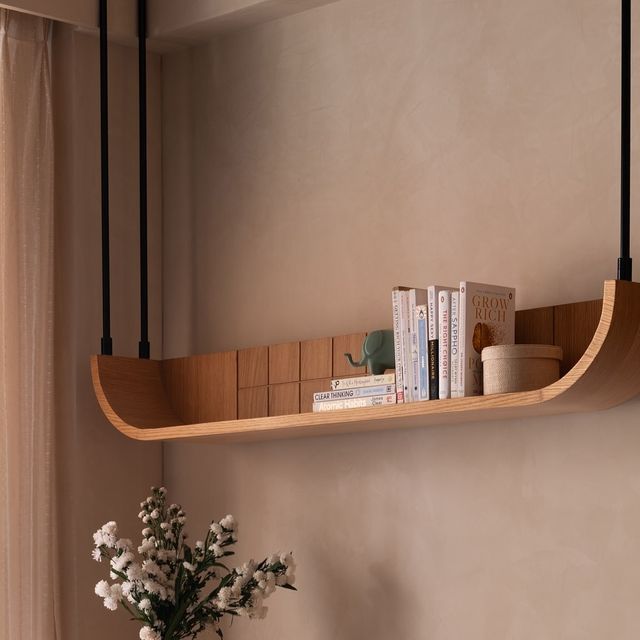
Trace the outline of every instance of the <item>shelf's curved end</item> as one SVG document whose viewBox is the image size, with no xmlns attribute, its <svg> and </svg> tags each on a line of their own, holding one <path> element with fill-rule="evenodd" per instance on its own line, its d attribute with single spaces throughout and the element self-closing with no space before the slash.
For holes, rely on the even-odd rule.
<svg viewBox="0 0 640 640">
<path fill-rule="evenodd" d="M 95 355 L 90 359 L 94 390 L 100 406 L 107 419 L 121 432 L 128 437 L 139 440 L 152 440 L 157 438 L 153 429 L 164 427 L 180 426 L 184 423 L 178 418 L 168 402 L 161 375 L 161 362 L 152 360 L 119 357 L 111 356 Z"/>
<path fill-rule="evenodd" d="M 605 282 L 601 318 L 592 340 L 583 355 L 573 368 L 561 380 L 543 390 L 552 405 L 562 405 L 565 411 L 590 411 L 607 409 L 627 401 L 640 393 L 640 283 L 614 280 L 609 280 Z"/>
</svg>

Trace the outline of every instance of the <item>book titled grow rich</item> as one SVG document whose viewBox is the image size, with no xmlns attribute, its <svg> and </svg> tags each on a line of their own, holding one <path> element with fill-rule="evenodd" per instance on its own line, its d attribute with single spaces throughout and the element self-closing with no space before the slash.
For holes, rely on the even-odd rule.
<svg viewBox="0 0 640 640">
<path fill-rule="evenodd" d="M 484 347 L 501 344 L 513 344 L 515 340 L 515 288 L 464 281 L 460 283 L 459 304 L 459 335 L 460 365 L 458 395 L 462 397 L 467 396 L 482 395 L 482 369 L 481 352 Z"/>
</svg>

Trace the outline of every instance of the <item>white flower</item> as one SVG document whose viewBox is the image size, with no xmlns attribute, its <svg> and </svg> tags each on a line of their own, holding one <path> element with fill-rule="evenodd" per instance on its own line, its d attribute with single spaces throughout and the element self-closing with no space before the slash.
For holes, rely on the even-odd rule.
<svg viewBox="0 0 640 640">
<path fill-rule="evenodd" d="M 167 492 L 167 489 L 164 487 L 160 487 L 158 490 L 158 491 L 162 496 L 166 496 Z"/>
<path fill-rule="evenodd" d="M 111 560 L 111 564 L 112 568 L 116 571 L 123 571 L 130 562 L 134 560 L 134 554 L 128 551 L 118 556 L 114 556 Z"/>
<path fill-rule="evenodd" d="M 162 522 L 161 524 L 160 522 L 160 528 L 166 531 L 166 530 L 170 529 L 170 524 L 166 522 Z"/>
<path fill-rule="evenodd" d="M 116 541 L 116 536 L 103 530 L 104 529 L 98 529 L 93 535 L 94 543 L 96 547 L 105 546 L 108 548 L 114 548 Z"/>
<path fill-rule="evenodd" d="M 108 522 L 102 526 L 102 531 L 110 535 L 116 535 L 117 533 L 117 523 L 114 521 L 110 521 Z"/>
<path fill-rule="evenodd" d="M 231 515 L 227 515 L 220 521 L 220 525 L 225 529 L 229 531 L 235 531 L 237 527 L 237 524 L 234 517 Z"/>
<path fill-rule="evenodd" d="M 103 602 L 105 607 L 108 609 L 113 611 L 117 609 L 118 604 L 116 600 L 110 597 L 106 597 Z"/>
<path fill-rule="evenodd" d="M 129 580 L 134 581 L 141 580 L 143 576 L 141 566 L 137 563 L 133 563 L 126 569 L 126 574 Z"/>
<path fill-rule="evenodd" d="M 152 606 L 151 601 L 147 598 L 145 598 L 140 601 L 138 608 L 142 611 L 146 611 L 144 612 L 151 610 Z"/>
<path fill-rule="evenodd" d="M 161 634 L 148 626 L 141 627 L 139 634 L 140 640 L 161 640 Z"/>
<path fill-rule="evenodd" d="M 102 554 L 100 548 L 96 548 L 92 550 L 91 555 L 94 560 L 98 562 L 102 562 Z"/>
<path fill-rule="evenodd" d="M 155 509 L 151 512 L 150 517 L 153 519 L 158 519 L 160 515 L 160 513 L 158 509 Z"/>
<path fill-rule="evenodd" d="M 133 542 L 130 539 L 122 538 L 118 540 L 117 540 L 115 544 L 115 548 L 119 550 L 129 551 L 133 546 Z"/>
<path fill-rule="evenodd" d="M 138 515 L 138 518 L 141 519 L 146 515 L 146 511 L 142 510 L 144 511 L 140 511 Z M 142 508 L 144 505 L 144 503 L 141 503 Z"/>
<path fill-rule="evenodd" d="M 100 597 L 104 598 L 110 596 L 110 587 L 106 580 L 100 580 L 95 586 L 94 592 Z"/>
<path fill-rule="evenodd" d="M 221 534 L 223 530 L 220 524 L 216 522 L 212 522 L 210 526 L 210 530 L 215 534 Z"/>
<path fill-rule="evenodd" d="M 217 544 L 215 543 L 209 547 L 209 550 L 213 552 L 216 558 L 221 557 L 224 555 L 224 549 Z"/>
<path fill-rule="evenodd" d="M 152 535 L 153 532 L 152 529 L 147 527 L 148 528 L 144 528 L 141 533 L 144 537 L 148 537 Z"/>
<path fill-rule="evenodd" d="M 183 567 L 189 571 L 191 572 L 195 572 L 197 567 L 194 565 L 186 561 L 183 562 Z"/>
<path fill-rule="evenodd" d="M 148 524 L 150 522 L 150 518 L 149 515 L 144 515 L 142 518 L 143 523 Z"/>
<path fill-rule="evenodd" d="M 154 543 L 151 539 L 147 539 L 142 542 L 142 544 L 138 547 L 138 551 L 140 554 L 144 554 L 154 549 Z"/>
</svg>

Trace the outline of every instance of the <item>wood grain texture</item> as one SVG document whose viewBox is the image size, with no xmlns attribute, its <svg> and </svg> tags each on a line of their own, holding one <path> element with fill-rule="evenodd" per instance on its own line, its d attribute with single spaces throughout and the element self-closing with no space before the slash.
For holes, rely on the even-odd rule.
<svg viewBox="0 0 640 640">
<path fill-rule="evenodd" d="M 544 307 L 536 309 L 517 311 L 515 318 L 515 341 L 519 344 L 546 344 L 550 345 L 554 344 L 554 307 Z"/>
<path fill-rule="evenodd" d="M 268 408 L 269 416 L 286 416 L 300 413 L 300 385 L 298 382 L 290 383 L 276 384 L 269 386 L 269 404 Z"/>
<path fill-rule="evenodd" d="M 308 380 L 328 378 L 332 377 L 332 356 L 333 338 L 320 338 L 322 339 L 308 340 L 300 343 L 300 356 L 301 360 L 300 375 L 300 380 Z"/>
<path fill-rule="evenodd" d="M 607 280 L 604 287 L 604 300 L 598 325 L 586 350 L 572 369 L 556 383 L 542 389 L 527 392 L 414 403 L 384 407 L 375 407 L 314 414 L 310 413 L 262 418 L 185 424 L 184 416 L 177 416 L 167 403 L 161 380 L 159 363 L 141 360 L 108 356 L 92 356 L 92 371 L 96 395 L 105 414 L 116 428 L 129 437 L 140 440 L 161 440 L 207 438 L 217 442 L 252 441 L 308 436 L 420 427 L 602 410 L 622 403 L 640 393 L 640 284 Z"/>
<path fill-rule="evenodd" d="M 300 384 L 300 413 L 307 413 L 312 411 L 313 399 L 314 393 L 325 391 L 330 391 L 331 387 L 331 378 L 324 378 L 326 379 L 321 379 L 302 381 Z"/>
<path fill-rule="evenodd" d="M 186 423 L 237 419 L 237 351 L 219 353 L 166 360 L 162 364 L 162 376 L 170 405 Z"/>
<path fill-rule="evenodd" d="M 268 416 L 268 386 L 262 386 L 260 387 L 246 388 L 238 390 L 238 419 L 259 418 Z"/>
<path fill-rule="evenodd" d="M 297 382 L 300 378 L 300 342 L 291 342 L 282 344 L 272 345 L 268 347 L 269 353 L 269 384 L 276 384 L 290 382 Z"/>
<path fill-rule="evenodd" d="M 263 386 L 268 385 L 268 346 L 258 347 L 245 349 L 238 351 L 238 389 Z"/>
<path fill-rule="evenodd" d="M 339 336 L 333 338 L 333 370 L 332 375 L 334 378 L 343 377 L 351 377 L 366 374 L 366 367 L 352 367 L 347 360 L 344 353 L 351 353 L 354 360 L 360 360 L 363 341 L 366 337 L 367 333 L 356 333 L 347 335 Z"/>
<path fill-rule="evenodd" d="M 563 349 L 563 358 L 561 362 L 560 374 L 563 375 L 575 365 L 585 352 L 593 337 L 601 317 L 603 304 L 601 299 L 592 301 L 561 305 L 554 307 L 554 343 Z"/>
</svg>

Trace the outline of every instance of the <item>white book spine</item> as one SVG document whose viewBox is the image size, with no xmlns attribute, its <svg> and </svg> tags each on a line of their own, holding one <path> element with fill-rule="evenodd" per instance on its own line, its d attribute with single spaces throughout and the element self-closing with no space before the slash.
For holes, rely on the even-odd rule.
<svg viewBox="0 0 640 640">
<path fill-rule="evenodd" d="M 401 310 L 403 338 L 403 377 L 404 403 L 411 402 L 413 399 L 412 394 L 411 357 L 410 330 L 410 310 L 411 304 L 409 291 L 402 291 L 402 305 Z"/>
<path fill-rule="evenodd" d="M 421 401 L 429 399 L 429 384 L 428 361 L 428 323 L 427 319 L 428 315 L 427 304 L 422 304 L 416 306 L 416 326 L 418 342 L 418 366 L 419 392 L 418 396 Z"/>
<path fill-rule="evenodd" d="M 450 336 L 451 324 L 450 320 L 451 306 L 451 292 L 447 290 L 441 290 L 438 295 L 439 342 L 439 399 L 446 399 L 451 397 L 450 390 Z"/>
<path fill-rule="evenodd" d="M 347 389 L 318 392 L 314 393 L 313 400 L 315 402 L 329 401 L 346 399 L 380 395 L 386 395 L 391 393 L 395 393 L 395 384 L 379 385 L 368 387 L 360 387 Z"/>
<path fill-rule="evenodd" d="M 459 300 L 460 298 L 458 290 L 451 293 L 451 327 L 450 348 L 451 356 L 450 360 L 451 380 L 451 397 L 455 398 L 459 397 L 460 363 L 459 356 L 459 344 L 460 340 L 459 323 Z"/>
<path fill-rule="evenodd" d="M 318 402 L 314 402 L 312 408 L 313 412 L 320 412 L 354 408 L 391 405 L 396 404 L 396 393 L 360 398 L 354 398 L 341 400 Z"/>
<path fill-rule="evenodd" d="M 396 386 L 397 402 L 400 403 L 404 402 L 404 391 L 403 382 L 402 361 L 403 339 L 401 320 L 401 291 L 397 288 L 392 290 L 392 308 L 393 320 L 394 342 L 394 349 L 396 380 Z"/>
<path fill-rule="evenodd" d="M 331 382 L 331 390 L 336 390 L 385 385 L 394 384 L 396 376 L 392 373 L 384 374 L 334 379 Z"/>
<path fill-rule="evenodd" d="M 465 397 L 467 394 L 467 387 L 465 371 L 466 371 L 466 338 L 467 333 L 466 324 L 466 290 L 465 283 L 461 281 L 460 286 L 458 313 L 459 317 L 459 366 L 460 368 L 458 386 L 458 397 Z"/>
</svg>

